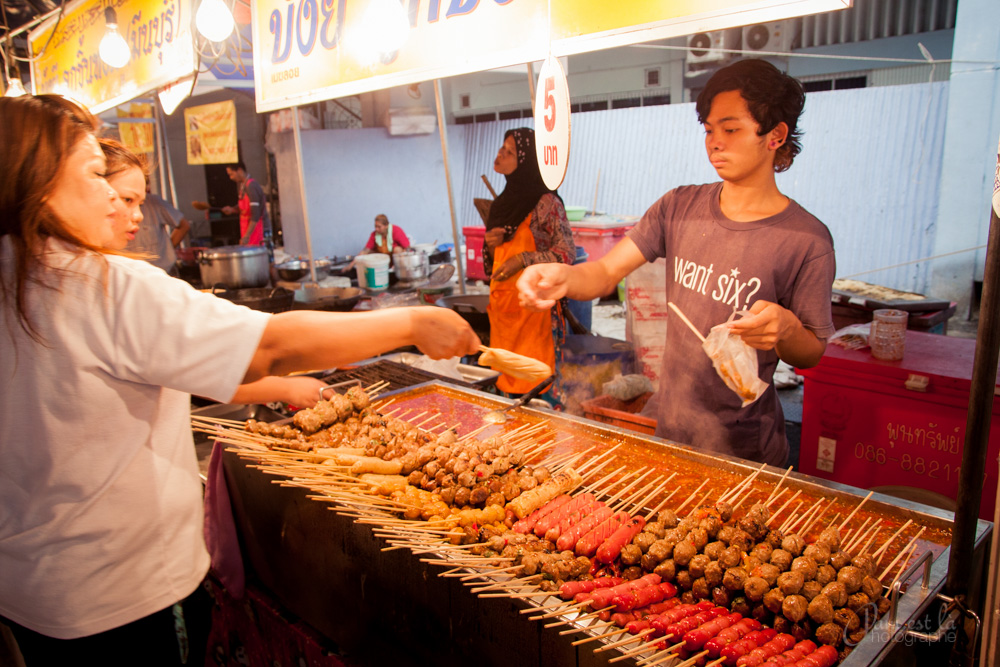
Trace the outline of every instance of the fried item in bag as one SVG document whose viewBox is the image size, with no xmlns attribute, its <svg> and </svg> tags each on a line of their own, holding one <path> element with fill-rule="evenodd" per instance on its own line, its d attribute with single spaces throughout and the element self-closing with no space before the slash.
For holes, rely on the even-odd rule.
<svg viewBox="0 0 1000 667">
<path fill-rule="evenodd" d="M 479 365 L 486 366 L 512 377 L 534 382 L 538 382 L 551 376 L 554 372 L 548 365 L 538 360 L 503 349 L 495 348 L 479 347 L 482 352 L 478 361 Z"/>
<path fill-rule="evenodd" d="M 758 366 L 756 350 L 745 343 L 738 335 L 731 333 L 726 324 L 731 321 L 738 315 L 742 316 L 750 314 L 746 311 L 737 311 L 732 314 L 726 323 L 714 326 L 701 346 L 711 360 L 716 371 L 728 387 L 742 399 L 742 407 L 749 405 L 758 399 L 769 386 L 758 377 Z"/>
</svg>

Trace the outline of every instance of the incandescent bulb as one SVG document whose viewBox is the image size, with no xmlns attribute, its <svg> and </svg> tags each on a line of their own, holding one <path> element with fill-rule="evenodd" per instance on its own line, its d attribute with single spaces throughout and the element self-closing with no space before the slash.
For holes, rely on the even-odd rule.
<svg viewBox="0 0 1000 667">
<path fill-rule="evenodd" d="M 118 33 L 116 12 L 112 7 L 105 8 L 106 31 L 99 45 L 99 54 L 102 60 L 108 65 L 115 68 L 120 68 L 126 65 L 130 58 L 130 49 L 122 36 Z"/>
<path fill-rule="evenodd" d="M 199 32 L 207 39 L 213 42 L 221 42 L 228 38 L 233 31 L 235 24 L 231 9 L 221 0 L 202 0 L 196 15 L 196 26 Z"/>
<path fill-rule="evenodd" d="M 28 94 L 20 79 L 15 77 L 9 79 L 7 89 L 4 96 L 7 97 L 16 97 Z"/>
</svg>

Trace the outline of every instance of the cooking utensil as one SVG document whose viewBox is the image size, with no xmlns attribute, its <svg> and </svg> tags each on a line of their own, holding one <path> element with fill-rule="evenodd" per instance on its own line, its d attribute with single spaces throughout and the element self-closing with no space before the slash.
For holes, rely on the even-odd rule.
<svg viewBox="0 0 1000 667">
<path fill-rule="evenodd" d="M 295 291 L 294 309 L 311 310 L 343 311 L 352 310 L 364 293 L 363 289 L 356 287 L 329 287 L 305 286 L 301 289 Z"/>
<path fill-rule="evenodd" d="M 509 406 L 501 409 L 488 412 L 483 416 L 483 421 L 492 424 L 501 424 L 507 421 L 509 417 L 506 413 L 513 408 L 519 407 L 524 405 L 542 393 L 549 386 L 553 383 L 556 375 L 553 374 L 534 387 Z"/>
<path fill-rule="evenodd" d="M 191 206 L 197 210 L 210 211 L 215 211 L 222 212 L 222 207 L 214 207 L 206 202 L 198 201 L 192 201 Z"/>
<path fill-rule="evenodd" d="M 219 291 L 212 290 L 214 294 L 238 304 L 243 305 L 255 310 L 272 313 L 286 312 L 290 309 L 294 300 L 294 291 L 280 287 L 272 288 L 255 288 Z"/>
<path fill-rule="evenodd" d="M 429 260 L 427 255 L 422 252 L 408 250 L 401 253 L 398 253 L 393 256 L 393 262 L 398 280 L 413 281 L 425 279 L 428 275 L 429 271 Z"/>
<path fill-rule="evenodd" d="M 231 289 L 262 287 L 267 285 L 270 279 L 270 265 L 267 249 L 262 246 L 224 246 L 203 251 L 198 259 L 202 285 L 223 285 Z"/>
<path fill-rule="evenodd" d="M 280 278 L 287 281 L 297 281 L 310 274 L 310 261 L 305 259 L 294 259 L 279 264 L 275 267 Z M 330 260 L 322 258 L 314 259 L 317 280 L 321 280 L 329 275 L 332 265 Z"/>
<path fill-rule="evenodd" d="M 533 358 L 500 348 L 489 348 L 481 345 L 479 349 L 482 353 L 478 360 L 479 365 L 488 366 L 502 373 L 512 377 L 529 381 L 536 381 L 552 374 L 552 369 L 545 363 Z"/>
</svg>

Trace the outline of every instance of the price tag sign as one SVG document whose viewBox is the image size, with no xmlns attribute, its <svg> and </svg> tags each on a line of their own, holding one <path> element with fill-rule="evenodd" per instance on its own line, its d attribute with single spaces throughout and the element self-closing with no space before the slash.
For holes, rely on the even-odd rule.
<svg viewBox="0 0 1000 667">
<path fill-rule="evenodd" d="M 550 55 L 541 68 L 537 84 L 534 108 L 535 144 L 538 163 L 543 180 L 546 186 L 553 190 L 559 187 L 564 179 L 568 162 L 570 145 L 570 99 L 565 73 L 558 59 Z"/>
</svg>

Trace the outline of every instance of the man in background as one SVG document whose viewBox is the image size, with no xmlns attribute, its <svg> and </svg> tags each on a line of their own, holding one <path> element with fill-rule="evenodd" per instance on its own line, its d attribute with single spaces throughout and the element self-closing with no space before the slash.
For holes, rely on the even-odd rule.
<svg viewBox="0 0 1000 667">
<path fill-rule="evenodd" d="M 147 261 L 159 267 L 172 276 L 178 276 L 176 250 L 191 228 L 191 222 L 185 218 L 182 212 L 157 195 L 149 191 L 149 184 L 147 180 L 147 194 L 145 202 L 139 207 L 144 217 L 135 238 L 126 245 L 126 251 L 148 254 Z"/>
</svg>

